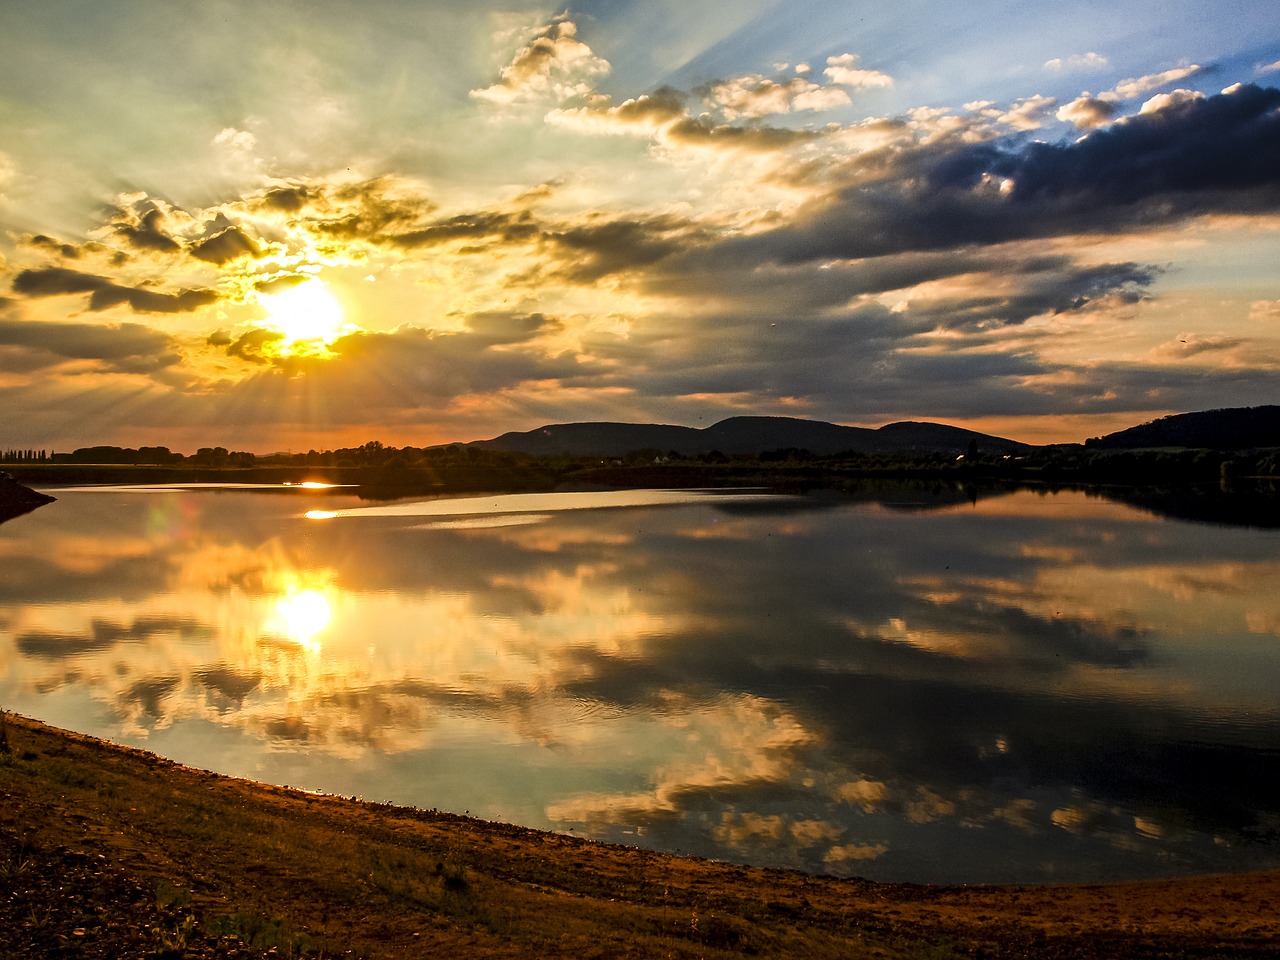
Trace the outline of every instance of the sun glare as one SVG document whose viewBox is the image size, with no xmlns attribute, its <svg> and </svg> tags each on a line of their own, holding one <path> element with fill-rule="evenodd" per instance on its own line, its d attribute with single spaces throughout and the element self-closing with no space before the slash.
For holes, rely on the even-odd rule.
<svg viewBox="0 0 1280 960">
<path fill-rule="evenodd" d="M 305 646 L 311 645 L 319 633 L 325 629 L 331 618 L 330 602 L 324 593 L 315 589 L 308 589 L 287 594 L 276 601 L 272 626 L 291 640 Z"/>
<path fill-rule="evenodd" d="M 317 280 L 308 280 L 279 293 L 259 294 L 258 299 L 267 312 L 267 322 L 284 335 L 286 347 L 306 342 L 328 343 L 340 336 L 345 328 L 343 306 L 325 284 Z"/>
</svg>

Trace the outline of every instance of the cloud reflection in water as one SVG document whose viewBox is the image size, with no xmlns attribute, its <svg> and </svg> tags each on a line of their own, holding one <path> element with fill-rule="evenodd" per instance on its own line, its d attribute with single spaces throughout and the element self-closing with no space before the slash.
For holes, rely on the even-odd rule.
<svg viewBox="0 0 1280 960">
<path fill-rule="evenodd" d="M 227 772 L 728 858 L 838 873 L 921 880 L 1074 879 L 1277 864 L 1280 774 L 1269 760 L 1280 745 L 1280 600 L 1265 585 L 1280 581 L 1274 532 L 1174 524 L 1082 494 L 1016 494 L 956 503 L 703 497 L 568 510 L 535 498 L 486 515 L 473 503 L 361 511 L 349 496 L 328 499 L 338 522 L 308 522 L 290 497 L 177 491 L 151 498 L 85 491 L 0 529 L 0 553 L 22 575 L 0 584 L 0 692 L 5 706 Z"/>
</svg>

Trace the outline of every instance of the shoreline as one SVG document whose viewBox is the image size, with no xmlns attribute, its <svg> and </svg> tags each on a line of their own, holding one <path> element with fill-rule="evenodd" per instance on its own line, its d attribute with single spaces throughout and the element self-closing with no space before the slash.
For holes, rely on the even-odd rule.
<svg viewBox="0 0 1280 960">
<path fill-rule="evenodd" d="M 0 746 L 0 887 L 14 890 L 0 906 L 0 955 L 47 956 L 36 949 L 61 937 L 82 956 L 266 956 L 408 957 L 453 953 L 471 957 L 760 956 L 867 957 L 1272 957 L 1280 935 L 1280 871 L 1080 885 L 942 886 L 849 880 L 669 855 L 431 811 L 317 794 L 218 775 L 12 714 L 4 714 Z M 42 903 L 39 879 L 49 872 L 72 880 L 55 892 L 62 905 Z M 114 920 L 120 898 L 104 895 L 113 886 L 136 891 L 135 904 Z"/>
</svg>

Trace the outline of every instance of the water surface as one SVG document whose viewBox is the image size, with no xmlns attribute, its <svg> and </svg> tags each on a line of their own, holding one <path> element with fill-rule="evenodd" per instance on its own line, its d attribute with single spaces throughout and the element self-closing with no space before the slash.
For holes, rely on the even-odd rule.
<svg viewBox="0 0 1280 960">
<path fill-rule="evenodd" d="M 0 706 L 220 772 L 729 860 L 883 879 L 980 882 L 1108 879 L 1280 865 L 1280 536 L 1277 531 L 1176 521 L 1079 493 L 1016 492 L 984 498 L 901 494 L 878 501 L 675 491 L 537 495 L 369 504 L 348 493 L 184 488 L 52 490 L 60 500 L 0 527 Z"/>
</svg>

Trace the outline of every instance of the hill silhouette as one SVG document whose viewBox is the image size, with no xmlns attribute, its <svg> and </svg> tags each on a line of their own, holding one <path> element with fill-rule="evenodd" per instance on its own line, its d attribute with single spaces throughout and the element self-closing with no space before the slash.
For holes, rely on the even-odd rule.
<svg viewBox="0 0 1280 960">
<path fill-rule="evenodd" d="M 1129 449 L 1169 447 L 1199 448 L 1222 450 L 1242 450 L 1280 446 L 1280 405 L 1228 408 L 1172 415 L 1086 441 L 1086 448 Z"/>
<path fill-rule="evenodd" d="M 944 424 L 925 422 L 898 422 L 875 429 L 846 426 L 799 418 L 743 416 L 730 418 L 703 429 L 675 425 L 598 422 L 550 424 L 526 432 L 509 432 L 492 439 L 475 441 L 468 445 L 484 449 L 541 456 L 624 456 L 635 451 L 649 449 L 689 456 L 719 451 L 728 455 L 754 455 L 781 449 L 797 449 L 820 455 L 844 453 L 964 453 L 973 442 L 984 452 L 1010 453 L 1031 448 L 1028 444 Z"/>
</svg>

